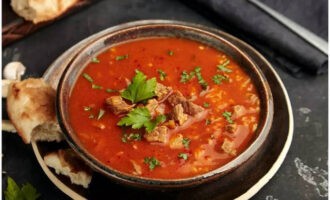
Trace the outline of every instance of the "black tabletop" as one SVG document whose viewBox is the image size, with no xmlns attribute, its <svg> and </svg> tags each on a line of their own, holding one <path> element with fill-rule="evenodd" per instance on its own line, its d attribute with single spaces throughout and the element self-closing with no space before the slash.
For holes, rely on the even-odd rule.
<svg viewBox="0 0 330 200">
<path fill-rule="evenodd" d="M 270 200 L 281 199 L 325 199 L 328 195 L 327 167 L 328 151 L 328 75 L 314 76 L 305 76 L 301 78 L 295 78 L 272 63 L 275 69 L 283 81 L 291 100 L 294 117 L 294 136 L 290 150 L 282 166 L 276 174 L 253 198 Z M 104 29 L 121 23 L 144 19 L 171 19 L 196 23 L 225 30 L 232 34 L 237 35 L 236 33 L 214 24 L 212 20 L 206 18 L 182 2 L 173 0 L 137 0 L 133 1 L 125 0 L 117 1 L 103 0 L 77 13 L 59 21 L 37 32 L 30 36 L 3 49 L 2 55 L 3 66 L 11 61 L 21 61 L 27 68 L 26 77 L 40 77 L 50 64 L 67 49 L 84 38 Z M 41 199 L 70 199 L 54 186 L 43 172 L 34 155 L 30 145 L 25 145 L 17 135 L 5 132 L 2 136 L 2 189 L 5 190 L 7 175 L 13 178 L 20 184 L 30 182 L 42 194 Z M 278 1 L 264 1 L 264 2 L 327 40 L 327 30 L 318 30 L 318 23 L 325 21 L 315 16 L 310 16 L 307 10 L 299 10 L 299 1 L 290 1 L 285 8 L 279 5 Z M 328 8 L 327 1 L 322 0 L 324 7 Z M 2 111 L 3 117 L 6 118 L 5 111 Z M 316 23 L 310 23 L 312 17 Z M 248 41 L 253 46 L 254 42 Z"/>
</svg>

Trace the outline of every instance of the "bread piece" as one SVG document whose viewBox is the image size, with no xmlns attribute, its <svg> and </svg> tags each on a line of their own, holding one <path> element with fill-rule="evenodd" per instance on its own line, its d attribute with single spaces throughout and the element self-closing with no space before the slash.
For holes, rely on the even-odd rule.
<svg viewBox="0 0 330 200">
<path fill-rule="evenodd" d="M 9 86 L 7 101 L 7 111 L 10 119 L 19 134 L 25 143 L 31 143 L 32 134 L 34 139 L 40 140 L 53 141 L 53 139 L 56 141 L 60 141 L 63 137 L 61 132 L 58 126 L 55 113 L 55 97 L 56 93 L 55 90 L 48 85 L 41 79 L 35 79 L 31 78 L 23 81 L 14 83 Z M 49 137 L 44 134 L 48 133 Z M 33 131 L 34 127 L 37 129 Z"/>
<path fill-rule="evenodd" d="M 2 120 L 2 131 L 10 132 L 15 133 L 17 132 L 15 128 L 12 123 L 8 120 Z"/>
<path fill-rule="evenodd" d="M 54 168 L 56 173 L 64 175 L 70 178 L 71 182 L 71 183 L 83 186 L 84 188 L 88 188 L 92 178 L 92 171 L 75 153 L 72 149 L 67 149 L 65 150 L 61 150 L 47 154 L 44 158 L 44 160 L 47 166 Z"/>
<path fill-rule="evenodd" d="M 36 24 L 40 22 L 51 20 L 57 17 L 63 13 L 69 8 L 79 1 L 77 0 L 12 0 L 11 5 L 13 9 L 18 15 L 22 17 L 26 20 L 31 21 Z"/>
<path fill-rule="evenodd" d="M 45 141 L 50 142 L 54 141 L 59 142 L 63 140 L 63 135 L 60 128 L 58 124 L 53 122 L 46 122 L 44 123 L 39 125 L 35 127 L 32 131 L 31 136 L 31 140 L 34 141 Z"/>
</svg>

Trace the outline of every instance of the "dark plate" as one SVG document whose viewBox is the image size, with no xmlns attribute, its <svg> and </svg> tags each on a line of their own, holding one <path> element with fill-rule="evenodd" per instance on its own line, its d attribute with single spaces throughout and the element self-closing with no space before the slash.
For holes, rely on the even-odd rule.
<svg viewBox="0 0 330 200">
<path fill-rule="evenodd" d="M 42 157 L 47 153 L 68 146 L 64 143 L 60 144 L 38 143 L 33 143 L 33 150 L 42 168 L 51 181 L 61 190 L 73 199 L 101 199 L 105 197 L 119 197 L 123 199 L 200 199 L 232 199 L 236 198 L 243 199 L 247 199 L 251 197 L 263 187 L 276 172 L 282 163 L 287 153 L 291 143 L 293 131 L 293 119 L 291 105 L 286 91 L 279 77 L 269 63 L 257 52 L 252 47 L 228 34 L 218 30 L 197 26 L 196 27 L 205 29 L 221 36 L 234 44 L 247 53 L 263 72 L 267 79 L 272 90 L 274 102 L 274 114 L 273 125 L 268 137 L 263 145 L 262 149 L 254 155 L 242 166 L 230 173 L 212 182 L 196 187 L 179 191 L 171 191 L 163 192 L 151 191 L 147 192 L 144 190 L 125 187 L 112 182 L 108 179 L 99 174 L 95 173 L 89 189 L 84 189 L 79 186 L 72 185 L 67 178 L 56 174 L 44 164 Z M 107 29 L 84 40 L 68 50 L 53 63 L 44 74 L 44 78 L 53 88 L 57 89 L 58 82 L 64 70 L 73 57 L 82 47 L 98 38 L 104 34 L 117 29 L 129 26 L 153 22 L 154 23 L 173 23 L 175 21 L 152 20 L 146 20 L 125 24 Z M 187 25 L 182 22 L 175 22 L 183 25 Z"/>
</svg>

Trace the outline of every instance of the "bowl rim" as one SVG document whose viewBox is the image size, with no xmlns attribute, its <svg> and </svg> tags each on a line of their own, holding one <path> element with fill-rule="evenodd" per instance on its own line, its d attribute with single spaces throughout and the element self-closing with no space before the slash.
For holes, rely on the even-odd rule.
<svg viewBox="0 0 330 200">
<path fill-rule="evenodd" d="M 272 124 L 274 104 L 272 94 L 267 80 L 260 69 L 246 53 L 235 45 L 216 33 L 212 32 L 210 28 L 201 25 L 179 21 L 167 20 L 142 20 L 121 24 L 113 27 L 106 32 L 102 31 L 96 34 L 104 33 L 82 48 L 67 65 L 65 70 L 60 79 L 57 92 L 56 103 L 56 109 L 57 117 L 65 138 L 71 148 L 95 170 L 109 177 L 126 184 L 136 186 L 150 186 L 154 188 L 174 188 L 193 185 L 214 179 L 238 167 L 252 157 L 254 153 L 259 150 L 266 139 L 270 130 Z M 165 179 L 141 177 L 122 172 L 107 166 L 97 159 L 83 148 L 76 143 L 70 133 L 72 133 L 73 129 L 68 129 L 68 122 L 63 111 L 64 107 L 63 98 L 63 87 L 64 83 L 68 78 L 70 70 L 78 57 L 90 46 L 94 45 L 111 34 L 118 34 L 122 31 L 126 31 L 132 29 L 150 27 L 152 26 L 163 26 L 187 28 L 213 37 L 223 42 L 228 46 L 233 49 L 249 62 L 261 80 L 265 93 L 267 110 L 263 124 L 259 134 L 249 146 L 235 158 L 224 165 L 220 167 L 205 173 L 190 177 L 177 179 Z M 93 52 L 99 54 L 100 52 Z M 82 69 L 83 69 L 87 66 L 85 65 Z M 75 76 L 78 77 L 79 73 Z"/>
</svg>

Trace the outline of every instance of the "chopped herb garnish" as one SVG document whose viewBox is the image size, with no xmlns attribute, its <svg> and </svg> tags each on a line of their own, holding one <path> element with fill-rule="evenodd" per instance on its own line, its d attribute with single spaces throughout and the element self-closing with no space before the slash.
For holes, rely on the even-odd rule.
<svg viewBox="0 0 330 200">
<path fill-rule="evenodd" d="M 157 119 L 152 120 L 150 113 L 148 109 L 144 107 L 139 107 L 132 110 L 132 111 L 128 113 L 126 117 L 121 118 L 121 119 L 117 124 L 117 125 L 122 126 L 130 126 L 134 129 L 141 129 L 139 128 L 145 127 L 145 128 L 148 133 L 153 131 L 155 128 L 159 123 L 163 123 L 166 119 L 166 116 L 164 115 L 160 115 L 155 118 Z"/>
<path fill-rule="evenodd" d="M 206 109 L 207 108 L 211 106 L 210 105 L 208 102 L 204 102 L 203 105 Z"/>
<path fill-rule="evenodd" d="M 140 141 L 141 139 L 141 135 L 138 133 L 130 133 L 129 135 L 127 134 L 123 134 L 122 139 L 121 137 L 122 142 L 127 143 L 129 141 Z"/>
<path fill-rule="evenodd" d="M 205 124 L 207 125 L 211 124 L 212 121 L 210 119 L 206 119 Z"/>
<path fill-rule="evenodd" d="M 168 54 L 169 56 L 173 56 L 174 54 L 174 52 L 170 50 L 169 49 Z"/>
<path fill-rule="evenodd" d="M 190 145 L 190 141 L 192 141 L 188 138 L 183 138 L 182 143 L 184 146 L 184 147 L 188 149 Z"/>
<path fill-rule="evenodd" d="M 97 57 L 93 57 L 91 60 L 92 63 L 100 63 L 100 61 Z"/>
<path fill-rule="evenodd" d="M 118 61 L 123 60 L 128 58 L 128 54 L 124 55 L 118 56 L 117 55 L 115 59 Z"/>
<path fill-rule="evenodd" d="M 91 111 L 92 108 L 88 106 L 85 106 L 83 107 L 84 111 Z"/>
<path fill-rule="evenodd" d="M 167 75 L 165 72 L 159 69 L 157 71 L 159 75 L 159 79 L 162 81 L 164 81 Z"/>
<path fill-rule="evenodd" d="M 146 100 L 155 96 L 155 90 L 157 82 L 155 77 L 148 80 L 145 79 L 148 77 L 141 72 L 136 70 L 136 74 L 133 78 L 131 83 L 121 94 L 121 96 L 125 99 L 129 100 L 133 103 L 136 103 L 141 101 Z"/>
<path fill-rule="evenodd" d="M 185 83 L 189 81 L 195 76 L 195 72 L 190 72 L 189 74 L 185 71 L 183 71 L 181 75 L 181 77 L 180 82 Z"/>
<path fill-rule="evenodd" d="M 7 180 L 7 187 L 4 193 L 5 200 L 35 200 L 39 198 L 40 196 L 40 195 L 34 187 L 29 183 L 23 184 L 21 188 L 20 187 L 11 177 L 8 177 Z"/>
<path fill-rule="evenodd" d="M 232 70 L 226 67 L 230 62 L 230 60 L 226 60 L 224 63 L 217 65 L 218 70 L 225 72 L 229 72 L 228 73 L 232 72 Z"/>
<path fill-rule="evenodd" d="M 121 141 L 124 143 L 127 143 L 127 134 L 123 134 L 122 139 L 121 137 Z"/>
<path fill-rule="evenodd" d="M 213 82 L 218 85 L 222 83 L 222 81 L 228 81 L 229 80 L 227 76 L 216 74 L 218 75 L 214 75 L 212 78 Z"/>
<path fill-rule="evenodd" d="M 93 79 L 86 73 L 82 73 L 84 74 L 82 76 L 88 81 L 92 83 L 93 83 Z"/>
<path fill-rule="evenodd" d="M 103 88 L 104 87 L 94 84 L 92 84 L 92 89 L 98 89 L 99 90 Z"/>
<path fill-rule="evenodd" d="M 144 159 L 144 163 L 149 165 L 149 169 L 152 170 L 156 167 L 161 165 L 159 161 L 154 157 L 145 157 Z"/>
<path fill-rule="evenodd" d="M 103 109 L 100 109 L 98 115 L 97 120 L 99 120 L 104 116 L 105 112 Z"/>
<path fill-rule="evenodd" d="M 116 92 L 118 92 L 118 90 L 114 90 L 114 89 L 107 88 L 105 91 L 109 93 Z"/>
<path fill-rule="evenodd" d="M 141 135 L 137 133 L 133 133 L 129 134 L 128 138 L 129 140 L 140 141 L 141 139 Z"/>
<path fill-rule="evenodd" d="M 188 154 L 186 153 L 179 153 L 178 156 L 178 158 L 185 160 L 189 159 L 188 158 Z"/>
<path fill-rule="evenodd" d="M 208 84 L 203 78 L 201 72 L 201 67 L 196 67 L 194 70 L 195 73 L 199 84 L 200 84 L 203 90 L 205 90 L 207 88 Z"/>
<path fill-rule="evenodd" d="M 231 120 L 232 113 L 227 111 L 226 111 L 222 114 L 223 116 L 227 121 L 228 123 L 233 124 L 234 123 L 232 119 Z"/>
</svg>

